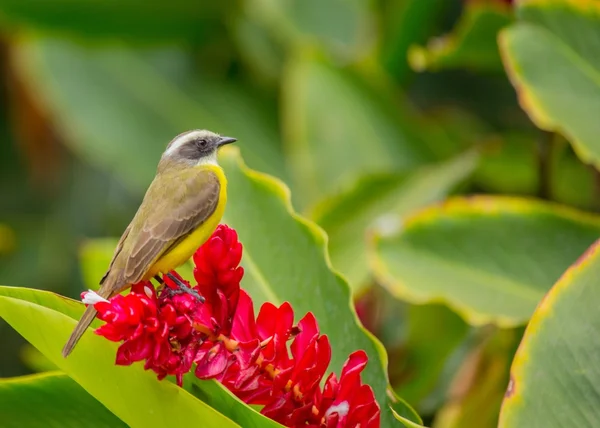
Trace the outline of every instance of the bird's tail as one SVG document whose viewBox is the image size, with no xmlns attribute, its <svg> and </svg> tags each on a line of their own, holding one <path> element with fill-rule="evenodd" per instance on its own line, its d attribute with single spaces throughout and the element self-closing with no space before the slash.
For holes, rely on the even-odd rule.
<svg viewBox="0 0 600 428">
<path fill-rule="evenodd" d="M 89 305 L 86 309 L 82 317 L 79 321 L 71 335 L 68 340 L 62 351 L 62 355 L 66 358 L 71 352 L 77 343 L 96 316 L 97 312 L 94 308 L 93 305 Z"/>
</svg>

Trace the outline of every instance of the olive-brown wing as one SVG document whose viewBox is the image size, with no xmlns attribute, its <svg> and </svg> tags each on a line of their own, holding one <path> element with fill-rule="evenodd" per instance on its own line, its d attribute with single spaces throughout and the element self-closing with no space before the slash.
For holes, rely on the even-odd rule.
<svg viewBox="0 0 600 428">
<path fill-rule="evenodd" d="M 210 170 L 200 171 L 193 169 L 189 171 L 181 171 L 172 177 L 164 177 L 152 184 L 147 193 L 138 214 L 143 220 L 129 236 L 133 235 L 129 248 L 129 255 L 122 274 L 122 280 L 127 283 L 134 283 L 140 281 L 151 266 L 174 245 L 187 236 L 205 221 L 214 211 L 218 203 L 220 185 L 217 175 Z"/>
</svg>

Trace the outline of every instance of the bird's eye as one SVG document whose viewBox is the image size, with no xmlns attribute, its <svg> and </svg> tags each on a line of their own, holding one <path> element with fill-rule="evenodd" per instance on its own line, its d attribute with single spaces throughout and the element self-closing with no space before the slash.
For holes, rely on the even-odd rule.
<svg viewBox="0 0 600 428">
<path fill-rule="evenodd" d="M 199 140 L 198 139 L 197 143 L 199 146 L 203 148 L 206 147 L 207 143 L 207 141 L 203 139 Z"/>
</svg>

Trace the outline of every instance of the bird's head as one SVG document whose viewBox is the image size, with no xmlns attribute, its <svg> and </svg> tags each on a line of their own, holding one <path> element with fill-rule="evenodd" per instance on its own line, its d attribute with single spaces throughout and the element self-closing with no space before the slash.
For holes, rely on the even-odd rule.
<svg viewBox="0 0 600 428">
<path fill-rule="evenodd" d="M 193 130 L 181 134 L 174 138 L 168 145 L 161 158 L 161 162 L 173 162 L 186 164 L 192 166 L 204 163 L 216 163 L 217 150 L 221 146 L 235 142 L 235 138 L 221 136 L 208 130 Z"/>
</svg>

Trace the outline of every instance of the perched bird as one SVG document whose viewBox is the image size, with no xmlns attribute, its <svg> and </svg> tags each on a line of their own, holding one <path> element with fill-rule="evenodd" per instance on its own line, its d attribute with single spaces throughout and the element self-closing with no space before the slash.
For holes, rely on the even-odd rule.
<svg viewBox="0 0 600 428">
<path fill-rule="evenodd" d="M 226 203 L 226 177 L 217 162 L 217 151 L 219 147 L 237 141 L 233 138 L 224 137 L 206 130 L 193 130 L 179 135 L 169 143 L 159 162 L 156 175 L 149 187 L 137 212 L 118 243 L 106 273 L 100 281 L 100 287 L 97 293 L 101 298 L 108 299 L 141 280 L 149 280 L 160 273 L 167 274 L 190 258 L 198 247 L 202 245 L 212 234 L 221 220 Z M 64 357 L 68 356 L 96 315 L 95 307 L 89 304 L 62 351 Z M 196 293 L 171 276 L 184 292 Z"/>
</svg>

